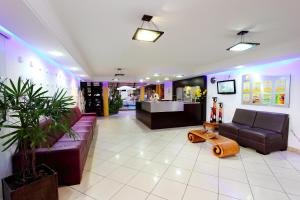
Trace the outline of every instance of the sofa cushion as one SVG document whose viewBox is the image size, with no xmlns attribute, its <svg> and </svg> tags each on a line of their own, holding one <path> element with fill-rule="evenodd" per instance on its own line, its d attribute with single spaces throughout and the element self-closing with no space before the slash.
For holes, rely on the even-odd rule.
<svg viewBox="0 0 300 200">
<path fill-rule="evenodd" d="M 78 121 L 82 116 L 82 114 L 78 106 L 77 106 L 73 108 L 73 110 L 76 116 L 77 120 Z"/>
<path fill-rule="evenodd" d="M 81 132 L 93 130 L 91 129 L 93 128 L 92 123 L 91 125 L 83 126 L 84 125 L 80 126 L 81 125 L 73 126 L 72 129 L 73 131 L 77 132 Z"/>
<path fill-rule="evenodd" d="M 82 118 L 81 116 L 81 120 L 80 118 L 79 122 L 84 121 L 96 121 L 96 117 L 83 116 Z"/>
<path fill-rule="evenodd" d="M 39 147 L 42 148 L 48 148 L 53 146 L 64 134 L 65 133 L 61 130 L 56 130 L 50 129 L 50 126 L 52 122 L 53 121 L 49 119 L 45 119 L 40 122 L 40 127 L 46 132 L 48 136 L 45 142 L 40 145 Z"/>
<path fill-rule="evenodd" d="M 74 113 L 74 109 L 71 109 L 70 113 L 66 114 L 66 116 L 62 119 L 62 123 L 65 123 L 70 125 L 68 126 L 72 126 L 78 121 L 75 111 Z"/>
<path fill-rule="evenodd" d="M 248 128 L 248 126 L 236 123 L 221 123 L 223 124 L 219 124 L 219 132 L 230 132 L 230 133 L 238 135 L 238 130 L 244 128 Z"/>
<path fill-rule="evenodd" d="M 248 128 L 247 126 L 235 123 L 221 123 L 223 124 L 219 124 L 219 134 L 228 138 L 235 140 L 237 140 L 238 136 L 238 130 L 242 128 Z"/>
<path fill-rule="evenodd" d="M 65 134 L 64 136 L 59 139 L 59 142 L 72 141 L 77 141 L 88 140 L 91 134 L 91 132 L 89 131 L 85 131 L 81 132 L 75 132 L 75 138 L 71 137 L 69 137 L 69 136 Z"/>
<path fill-rule="evenodd" d="M 252 127 L 256 116 L 256 111 L 250 110 L 240 109 L 236 109 L 232 122 L 244 125 L 251 127 Z"/>
<path fill-rule="evenodd" d="M 84 121 L 82 122 L 78 122 L 72 127 L 77 127 L 84 126 L 82 127 L 87 126 L 93 126 L 93 121 Z"/>
<path fill-rule="evenodd" d="M 277 113 L 263 112 L 257 112 L 256 118 L 254 123 L 253 127 L 258 128 L 264 129 L 266 130 L 270 130 L 278 133 L 282 133 L 287 120 L 288 120 L 288 115 L 286 114 Z"/>
<path fill-rule="evenodd" d="M 240 129 L 239 132 L 239 138 L 248 138 L 249 140 L 253 140 L 260 143 L 269 143 L 275 141 L 280 141 L 282 140 L 282 136 L 279 134 L 273 131 L 261 129 L 259 128 L 250 128 L 248 129 Z"/>
</svg>

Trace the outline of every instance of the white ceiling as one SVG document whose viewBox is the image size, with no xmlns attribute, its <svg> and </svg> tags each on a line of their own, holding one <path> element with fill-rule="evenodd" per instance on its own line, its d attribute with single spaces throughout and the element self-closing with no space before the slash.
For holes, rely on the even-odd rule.
<svg viewBox="0 0 300 200">
<path fill-rule="evenodd" d="M 248 1 L 234 0 L 132 0 L 128 1 L 114 0 L 23 0 L 23 2 L 15 0 L 5 0 L 9 2 L 26 5 L 32 13 L 23 13 L 31 16 L 28 20 L 31 27 L 36 24 L 30 24 L 30 20 L 37 20 L 44 26 L 36 26 L 37 30 L 42 28 L 47 30 L 53 41 L 49 42 L 33 31 L 23 26 L 15 15 L 21 15 L 12 10 L 9 14 L 14 16 L 16 23 L 20 26 L 13 28 L 18 30 L 30 41 L 45 50 L 49 44 L 58 43 L 55 47 L 67 52 L 76 64 L 82 66 L 91 79 L 104 80 L 111 80 L 116 68 L 120 67 L 124 68 L 127 75 L 123 80 L 130 81 L 136 81 L 156 73 L 171 76 L 175 74 L 183 74 L 187 76 L 194 76 L 214 71 L 223 70 L 227 67 L 273 59 L 283 58 L 300 54 L 299 42 L 300 28 L 297 24 L 297 20 L 300 19 L 300 0 L 252 0 Z M 157 25 L 165 34 L 155 43 L 148 43 L 130 40 L 136 29 L 141 23 L 140 19 L 143 14 L 155 15 L 154 20 Z M 253 42 L 260 42 L 262 46 L 242 53 L 227 52 L 225 49 L 230 46 L 237 40 L 236 33 L 243 29 L 250 30 L 249 40 Z M 66 58 L 58 61 L 69 62 L 70 58 Z M 29 32 L 31 36 L 25 35 L 22 31 Z M 35 38 L 39 38 L 40 42 L 34 42 Z M 0 11 L 4 8 L 1 4 Z"/>
</svg>

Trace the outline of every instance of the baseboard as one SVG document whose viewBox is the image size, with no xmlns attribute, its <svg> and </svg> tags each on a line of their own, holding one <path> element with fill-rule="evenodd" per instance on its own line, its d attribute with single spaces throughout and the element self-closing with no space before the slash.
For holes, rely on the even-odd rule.
<svg viewBox="0 0 300 200">
<path fill-rule="evenodd" d="M 293 152 L 299 154 L 300 154 L 300 149 L 292 147 L 288 147 L 287 150 L 291 152 Z"/>
</svg>

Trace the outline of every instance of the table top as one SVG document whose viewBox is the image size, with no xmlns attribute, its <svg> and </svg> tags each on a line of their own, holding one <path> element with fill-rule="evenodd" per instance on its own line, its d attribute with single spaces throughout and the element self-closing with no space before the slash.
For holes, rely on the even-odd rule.
<svg viewBox="0 0 300 200">
<path fill-rule="evenodd" d="M 218 126 L 219 124 L 219 122 L 211 122 L 207 121 L 202 124 L 207 125 L 211 125 Z"/>
</svg>

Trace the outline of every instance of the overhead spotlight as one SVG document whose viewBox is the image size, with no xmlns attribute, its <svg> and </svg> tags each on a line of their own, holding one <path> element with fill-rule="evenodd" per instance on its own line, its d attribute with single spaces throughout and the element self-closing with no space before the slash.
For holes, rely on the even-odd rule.
<svg viewBox="0 0 300 200">
<path fill-rule="evenodd" d="M 161 76 L 157 73 L 153 74 L 154 77 L 158 77 Z"/>
<path fill-rule="evenodd" d="M 245 35 L 250 31 L 240 31 L 240 32 L 236 34 L 241 37 L 241 38 L 240 42 L 226 49 L 228 51 L 244 51 L 257 46 L 261 44 L 260 43 L 246 42 L 244 40 L 244 35 Z"/>
<path fill-rule="evenodd" d="M 137 29 L 132 38 L 132 40 L 144 41 L 149 42 L 155 42 L 165 33 L 163 32 L 158 30 L 157 26 L 155 24 L 152 20 L 153 16 L 147 15 L 143 15 L 142 19 L 142 23 L 141 27 L 137 28 Z M 149 24 L 150 24 L 150 20 L 151 21 L 156 30 L 143 28 L 143 26 L 145 22 Z"/>
<path fill-rule="evenodd" d="M 150 80 L 150 77 L 147 77 L 144 79 L 149 80 Z"/>
<path fill-rule="evenodd" d="M 155 81 L 158 83 L 160 83 L 160 80 Z"/>
<path fill-rule="evenodd" d="M 49 53 L 54 56 L 57 57 L 61 57 L 65 55 L 61 52 L 59 51 L 58 51 L 50 51 Z"/>
<path fill-rule="evenodd" d="M 79 71 L 80 69 L 76 67 L 70 67 L 69 69 L 72 71 Z"/>
<path fill-rule="evenodd" d="M 142 79 L 140 79 L 139 82 L 142 83 L 145 81 Z"/>
<path fill-rule="evenodd" d="M 166 81 L 170 80 L 169 77 L 165 77 L 164 80 Z"/>
<path fill-rule="evenodd" d="M 184 75 L 179 74 L 174 77 L 178 78 L 182 78 Z"/>
<path fill-rule="evenodd" d="M 246 66 L 241 65 L 234 67 L 237 69 L 241 69 L 245 67 Z"/>
</svg>

